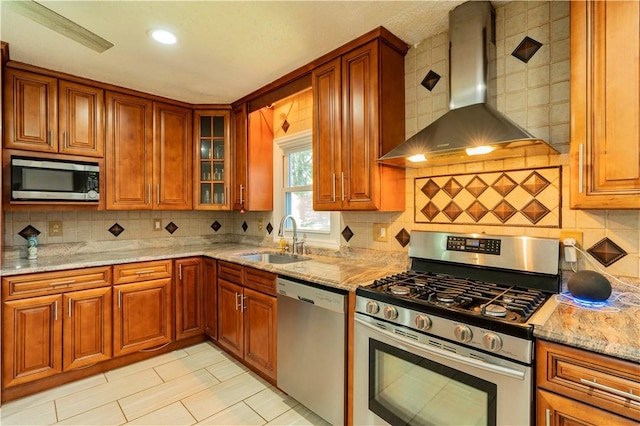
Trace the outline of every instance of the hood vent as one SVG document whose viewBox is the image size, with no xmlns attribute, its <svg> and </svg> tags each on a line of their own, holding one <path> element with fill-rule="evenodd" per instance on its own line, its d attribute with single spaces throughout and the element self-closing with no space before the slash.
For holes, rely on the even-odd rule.
<svg viewBox="0 0 640 426">
<path fill-rule="evenodd" d="M 451 164 L 514 157 L 554 154 L 559 153 L 546 142 L 532 135 L 487 103 L 487 86 L 489 66 L 496 66 L 487 59 L 489 49 L 495 49 L 495 40 L 491 40 L 494 26 L 492 5 L 488 2 L 470 1 L 453 9 L 449 14 L 450 60 L 450 111 L 379 159 L 381 163 L 407 167 L 417 167 L 436 164 Z"/>
</svg>

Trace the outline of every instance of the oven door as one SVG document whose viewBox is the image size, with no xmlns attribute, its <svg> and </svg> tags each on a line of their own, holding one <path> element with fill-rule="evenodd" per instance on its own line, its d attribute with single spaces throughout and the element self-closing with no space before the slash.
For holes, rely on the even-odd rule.
<svg viewBox="0 0 640 426">
<path fill-rule="evenodd" d="M 503 425 L 529 425 L 532 418 L 533 395 L 531 367 L 518 364 L 458 345 L 356 313 L 355 325 L 354 370 L 354 424 L 359 425 Z"/>
</svg>

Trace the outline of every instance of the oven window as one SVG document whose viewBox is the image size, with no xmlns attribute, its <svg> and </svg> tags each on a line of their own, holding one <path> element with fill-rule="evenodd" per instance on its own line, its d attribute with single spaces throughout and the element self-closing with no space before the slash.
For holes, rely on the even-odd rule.
<svg viewBox="0 0 640 426">
<path fill-rule="evenodd" d="M 378 341 L 369 339 L 369 409 L 388 422 L 393 425 L 496 425 L 496 409 L 497 385 Z"/>
</svg>

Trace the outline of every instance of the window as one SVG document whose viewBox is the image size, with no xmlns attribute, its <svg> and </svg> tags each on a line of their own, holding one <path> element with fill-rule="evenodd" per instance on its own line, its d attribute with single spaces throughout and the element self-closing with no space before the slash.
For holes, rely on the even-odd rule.
<svg viewBox="0 0 640 426">
<path fill-rule="evenodd" d="M 297 134 L 284 137 L 274 140 L 277 148 L 274 157 L 274 189 L 275 187 L 274 202 L 275 228 L 279 227 L 279 221 L 286 215 L 292 215 L 296 220 L 298 231 L 298 237 L 311 244 L 335 247 L 339 245 L 339 214 L 334 212 L 318 211 L 313 211 L 313 194 L 312 190 L 313 182 L 311 131 L 305 131 Z M 285 231 L 289 237 L 293 229 L 290 220 L 285 225 Z M 280 239 L 275 231 L 274 236 L 275 241 Z"/>
</svg>

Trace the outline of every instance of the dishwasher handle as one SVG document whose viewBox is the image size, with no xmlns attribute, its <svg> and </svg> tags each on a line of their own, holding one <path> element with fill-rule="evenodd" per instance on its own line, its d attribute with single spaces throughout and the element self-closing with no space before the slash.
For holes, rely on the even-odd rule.
<svg viewBox="0 0 640 426">
<path fill-rule="evenodd" d="M 315 307 L 332 311 L 341 314 L 345 315 L 346 298 L 346 294 L 339 293 L 328 289 L 324 289 L 302 282 L 290 280 L 278 277 L 277 281 L 278 291 L 278 298 L 288 298 L 311 305 Z"/>
<path fill-rule="evenodd" d="M 298 300 L 312 304 L 315 304 L 314 300 L 310 299 L 300 296 L 298 296 Z"/>
</svg>

